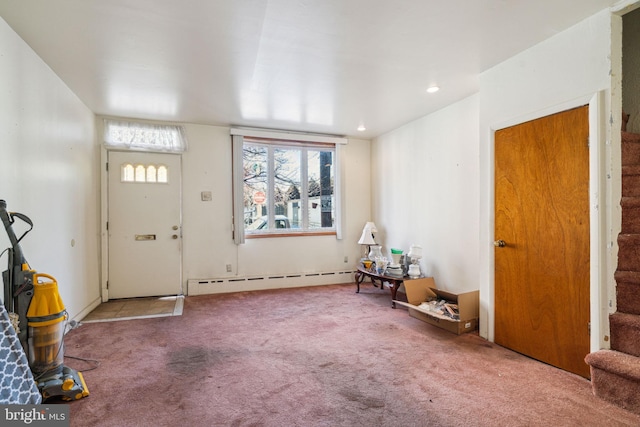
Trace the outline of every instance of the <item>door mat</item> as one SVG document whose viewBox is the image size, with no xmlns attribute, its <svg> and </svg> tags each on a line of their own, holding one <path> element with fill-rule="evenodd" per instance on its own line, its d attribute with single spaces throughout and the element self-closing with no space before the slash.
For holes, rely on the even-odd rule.
<svg viewBox="0 0 640 427">
<path fill-rule="evenodd" d="M 81 321 L 83 323 L 90 323 L 116 321 L 138 319 L 162 317 L 178 316 L 182 315 L 184 300 L 184 295 L 179 295 L 175 296 L 151 297 L 112 300 L 102 303 Z"/>
</svg>

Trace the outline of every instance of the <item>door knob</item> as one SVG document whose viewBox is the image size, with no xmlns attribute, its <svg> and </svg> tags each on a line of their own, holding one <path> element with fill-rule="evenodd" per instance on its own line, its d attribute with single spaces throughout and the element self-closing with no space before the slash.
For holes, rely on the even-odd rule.
<svg viewBox="0 0 640 427">
<path fill-rule="evenodd" d="M 173 236 L 172 234 L 172 239 L 178 239 L 178 235 L 174 234 Z"/>
<path fill-rule="evenodd" d="M 176 225 L 175 225 L 171 228 L 174 230 L 178 230 L 179 227 Z"/>
<path fill-rule="evenodd" d="M 494 246 L 497 247 L 504 247 L 506 246 L 506 242 L 503 240 L 498 240 L 494 241 Z"/>
</svg>

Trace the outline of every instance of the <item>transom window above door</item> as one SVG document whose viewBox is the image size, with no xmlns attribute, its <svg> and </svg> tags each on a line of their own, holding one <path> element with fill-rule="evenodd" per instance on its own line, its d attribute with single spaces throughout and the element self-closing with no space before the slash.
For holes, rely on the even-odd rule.
<svg viewBox="0 0 640 427">
<path fill-rule="evenodd" d="M 167 124 L 144 123 L 112 120 L 104 119 L 104 142 L 106 149 L 119 150 L 162 152 L 181 153 L 186 151 L 187 144 L 185 132 L 183 126 Z"/>
</svg>

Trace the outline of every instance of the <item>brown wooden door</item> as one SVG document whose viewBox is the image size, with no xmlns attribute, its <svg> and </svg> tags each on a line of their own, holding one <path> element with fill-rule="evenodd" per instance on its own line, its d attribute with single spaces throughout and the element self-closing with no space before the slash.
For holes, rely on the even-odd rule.
<svg viewBox="0 0 640 427">
<path fill-rule="evenodd" d="M 505 241 L 505 247 L 495 247 L 495 342 L 506 347 L 552 365 L 588 378 L 590 370 L 584 360 L 589 350 L 589 306 L 590 302 L 589 231 L 588 105 L 500 130 L 495 133 L 495 239 Z"/>
</svg>

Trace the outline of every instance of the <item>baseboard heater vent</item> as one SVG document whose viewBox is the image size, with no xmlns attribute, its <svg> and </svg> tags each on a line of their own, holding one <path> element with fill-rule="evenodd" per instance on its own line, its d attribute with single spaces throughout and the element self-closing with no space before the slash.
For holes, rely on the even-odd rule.
<svg viewBox="0 0 640 427">
<path fill-rule="evenodd" d="M 268 289 L 309 286 L 348 283 L 354 282 L 354 270 L 345 270 L 343 271 L 337 271 L 306 273 L 301 273 L 267 276 L 254 276 L 238 277 L 234 276 L 225 278 L 199 279 L 187 279 L 187 295 L 197 295 Z"/>
</svg>

